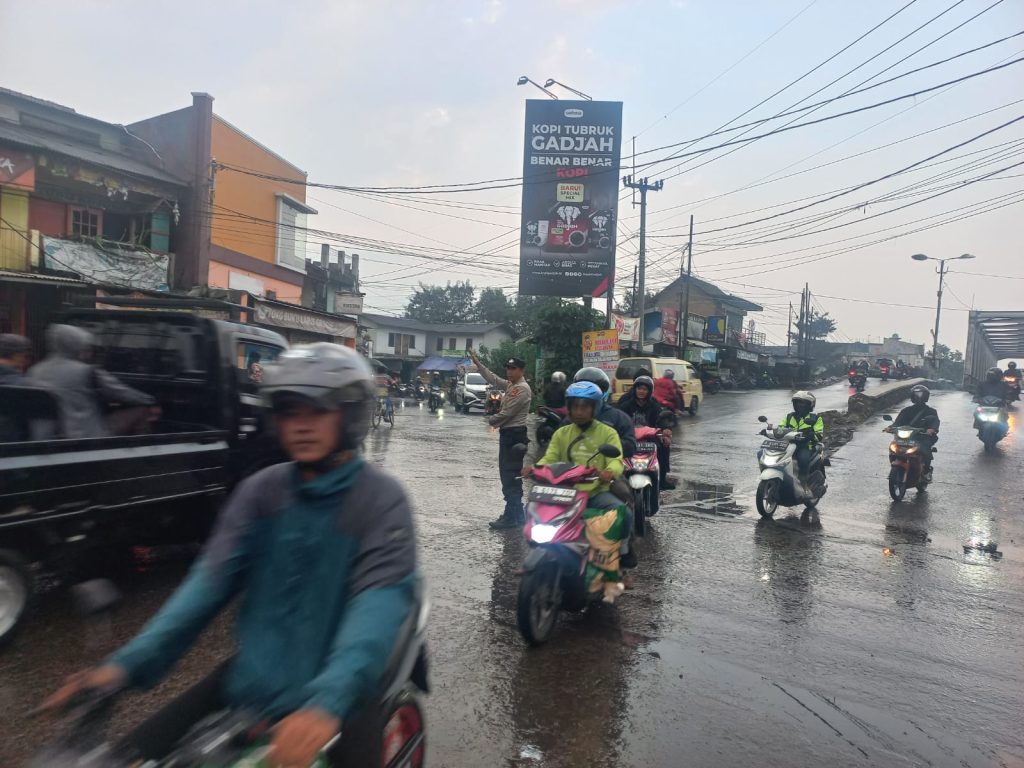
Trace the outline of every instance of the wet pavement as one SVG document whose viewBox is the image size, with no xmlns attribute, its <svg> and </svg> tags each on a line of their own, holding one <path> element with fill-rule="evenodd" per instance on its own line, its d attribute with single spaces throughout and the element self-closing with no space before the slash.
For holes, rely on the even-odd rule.
<svg viewBox="0 0 1024 768">
<path fill-rule="evenodd" d="M 972 429 L 969 396 L 953 391 L 932 396 L 943 420 L 934 483 L 926 494 L 893 504 L 886 488 L 888 439 L 879 416 L 870 418 L 834 458 L 818 525 L 788 516 L 763 524 L 754 509 L 758 414 L 774 420 L 789 410 L 787 391 L 711 395 L 696 418 L 684 417 L 673 451 L 673 473 L 681 478 L 641 543 L 635 586 L 617 604 L 562 618 L 553 639 L 541 649 L 526 648 L 515 624 L 516 574 L 525 549 L 518 531 L 494 533 L 485 526 L 501 510 L 496 468 L 497 438 L 478 415 L 432 414 L 412 403 L 398 411 L 395 428 L 379 428 L 368 442 L 370 460 L 399 475 L 415 501 L 423 564 L 434 600 L 429 634 L 433 691 L 426 701 L 429 764 L 435 766 L 772 766 L 849 765 L 1024 766 L 1024 449 L 1015 425 L 995 455 L 985 455 Z M 172 588 L 181 566 L 171 563 L 132 580 L 111 625 L 88 625 L 69 615 L 64 597 L 47 597 L 24 632 L 0 656 L 0 766 L 15 765 L 43 732 L 20 715 L 57 680 L 125 639 Z M 175 674 L 171 690 L 178 690 L 229 651 L 226 621 L 219 622 Z M 844 407 L 851 390 L 841 383 L 820 391 L 818 410 Z M 120 725 L 139 719 L 167 693 L 135 697 Z M 996 542 L 999 555 L 962 548 L 970 540 Z"/>
</svg>

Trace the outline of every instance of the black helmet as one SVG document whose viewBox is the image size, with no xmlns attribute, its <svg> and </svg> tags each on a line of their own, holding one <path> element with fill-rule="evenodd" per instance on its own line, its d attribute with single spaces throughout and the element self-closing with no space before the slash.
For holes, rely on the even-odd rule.
<svg viewBox="0 0 1024 768">
<path fill-rule="evenodd" d="M 930 390 L 925 385 L 917 384 L 911 390 L 910 397 L 912 404 L 922 404 L 927 403 L 930 397 Z"/>
<path fill-rule="evenodd" d="M 650 393 L 653 393 L 654 387 L 653 379 L 649 376 L 641 375 L 634 378 L 633 387 L 634 391 L 639 386 L 647 387 Z"/>
<path fill-rule="evenodd" d="M 266 366 L 261 389 L 265 404 L 272 410 L 277 411 L 296 398 L 307 401 L 324 410 L 343 410 L 343 428 L 339 449 L 346 450 L 357 448 L 363 441 L 368 431 L 375 394 L 374 380 L 368 364 L 358 353 L 345 347 L 331 343 L 322 342 L 297 346 L 282 353 L 273 364 Z"/>
<path fill-rule="evenodd" d="M 986 378 L 989 383 L 995 383 L 999 382 L 1002 378 L 1002 371 L 997 367 L 993 367 L 988 370 L 986 374 Z"/>
<path fill-rule="evenodd" d="M 1016 370 L 1018 364 L 1014 361 L 1012 361 L 1008 363 L 1008 370 Z"/>
<path fill-rule="evenodd" d="M 603 393 L 607 393 L 610 388 L 610 380 L 607 374 L 599 368 L 593 367 L 587 367 L 579 370 L 575 375 L 573 381 L 576 382 L 588 381 L 597 385 Z"/>
</svg>

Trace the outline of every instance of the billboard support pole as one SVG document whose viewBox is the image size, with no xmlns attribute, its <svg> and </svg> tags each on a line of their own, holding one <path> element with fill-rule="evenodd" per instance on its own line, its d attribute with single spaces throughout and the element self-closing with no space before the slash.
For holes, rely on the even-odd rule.
<svg viewBox="0 0 1024 768">
<path fill-rule="evenodd" d="M 681 334 L 681 359 L 685 360 L 688 346 L 688 317 L 690 297 L 690 291 L 692 272 L 693 232 L 694 220 L 692 215 L 690 215 L 689 238 L 687 248 L 687 257 L 686 280 L 684 307 L 682 311 L 682 330 L 677 329 L 677 333 Z"/>
</svg>

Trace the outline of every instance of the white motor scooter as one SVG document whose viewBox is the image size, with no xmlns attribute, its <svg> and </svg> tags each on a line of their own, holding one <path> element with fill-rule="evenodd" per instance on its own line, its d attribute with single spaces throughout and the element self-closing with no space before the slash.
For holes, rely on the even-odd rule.
<svg viewBox="0 0 1024 768">
<path fill-rule="evenodd" d="M 757 454 L 761 472 L 756 494 L 756 504 L 759 514 L 764 518 L 772 518 L 779 506 L 790 507 L 803 506 L 809 511 L 814 509 L 827 490 L 824 471 L 826 462 L 822 445 L 816 446 L 808 470 L 806 479 L 799 476 L 798 468 L 794 457 L 799 444 L 807 439 L 798 431 L 782 427 L 766 427 L 759 434 L 766 437 Z M 764 415 L 757 419 L 766 425 L 769 421 Z"/>
</svg>

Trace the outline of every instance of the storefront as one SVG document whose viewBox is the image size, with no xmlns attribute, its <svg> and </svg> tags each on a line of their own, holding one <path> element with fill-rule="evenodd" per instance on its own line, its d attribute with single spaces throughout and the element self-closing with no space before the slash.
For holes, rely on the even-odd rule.
<svg viewBox="0 0 1024 768">
<path fill-rule="evenodd" d="M 247 305 L 253 308 L 250 322 L 275 331 L 285 336 L 291 344 L 298 344 L 320 342 L 330 342 L 340 344 L 355 349 L 357 334 L 357 325 L 355 319 L 344 316 L 334 315 L 283 302 L 255 297 L 250 294 Z"/>
</svg>

